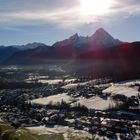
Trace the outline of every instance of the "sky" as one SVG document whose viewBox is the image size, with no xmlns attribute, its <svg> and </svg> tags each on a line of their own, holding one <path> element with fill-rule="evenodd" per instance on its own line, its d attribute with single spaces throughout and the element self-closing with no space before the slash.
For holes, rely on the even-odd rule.
<svg viewBox="0 0 140 140">
<path fill-rule="evenodd" d="M 18 45 L 30 43 L 35 42 L 41 42 L 46 44 L 51 45 L 56 42 L 68 38 L 77 32 L 81 36 L 91 36 L 98 28 L 102 27 L 114 37 L 124 41 L 132 42 L 133 41 L 140 41 L 140 0 L 0 0 L 0 45 Z"/>
</svg>

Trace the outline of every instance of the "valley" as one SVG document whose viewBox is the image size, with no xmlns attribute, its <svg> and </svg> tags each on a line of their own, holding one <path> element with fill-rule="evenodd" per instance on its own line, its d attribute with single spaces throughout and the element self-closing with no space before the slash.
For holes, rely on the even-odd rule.
<svg viewBox="0 0 140 140">
<path fill-rule="evenodd" d="M 69 74 L 63 70 L 56 72 L 56 66 L 52 66 L 48 68 L 35 68 L 11 67 L 1 68 L 0 73 L 1 77 L 0 96 L 0 115 L 2 120 L 17 129 L 25 128 L 32 133 L 38 134 L 41 140 L 46 140 L 47 136 L 50 139 L 57 139 L 57 137 L 61 137 L 60 139 L 64 140 L 78 138 L 81 139 L 92 139 L 95 137 L 103 137 L 107 139 L 116 139 L 117 137 L 126 138 L 128 137 L 137 139 L 139 136 L 140 114 L 139 115 L 140 103 L 140 79 L 135 80 L 123 81 L 118 82 L 108 78 L 104 78 L 94 79 L 93 77 L 85 76 L 80 77 L 75 75 L 75 76 Z M 54 72 L 51 70 L 55 68 Z M 80 135 L 84 133 L 86 135 Z"/>
</svg>

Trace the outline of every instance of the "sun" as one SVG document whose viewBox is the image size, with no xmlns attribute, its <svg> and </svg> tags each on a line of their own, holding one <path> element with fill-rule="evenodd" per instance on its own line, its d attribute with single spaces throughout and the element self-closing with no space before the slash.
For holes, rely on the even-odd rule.
<svg viewBox="0 0 140 140">
<path fill-rule="evenodd" d="M 89 16 L 92 15 L 102 15 L 108 12 L 110 7 L 111 7 L 111 1 L 113 0 L 80 0 L 80 10 L 81 14 Z"/>
</svg>

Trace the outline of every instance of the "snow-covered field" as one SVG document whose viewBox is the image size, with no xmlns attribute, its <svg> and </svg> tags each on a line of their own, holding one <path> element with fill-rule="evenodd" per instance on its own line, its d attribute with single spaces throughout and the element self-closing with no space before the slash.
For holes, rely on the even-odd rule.
<svg viewBox="0 0 140 140">
<path fill-rule="evenodd" d="M 138 80 L 132 80 L 120 82 L 114 84 L 114 85 L 118 85 L 131 86 L 136 84 L 140 84 L 140 79 L 136 79 Z"/>
<path fill-rule="evenodd" d="M 61 82 L 63 81 L 61 79 L 49 80 L 42 79 L 37 82 L 43 83 L 54 84 L 59 84 L 57 83 Z"/>
<path fill-rule="evenodd" d="M 61 103 L 63 99 L 64 102 L 71 104 L 72 106 L 76 105 L 80 103 L 80 104 L 85 106 L 90 109 L 104 110 L 110 107 L 111 107 L 115 106 L 115 102 L 109 98 L 108 99 L 100 98 L 99 96 L 95 96 L 87 99 L 88 98 L 80 97 L 75 97 L 77 98 L 72 97 L 66 93 L 62 93 L 62 94 L 53 95 L 45 98 L 41 98 L 32 100 L 32 104 L 39 104 L 46 105 L 50 103 L 53 104 Z M 111 96 L 119 94 L 127 96 L 127 97 L 136 96 L 139 94 L 138 88 L 135 86 L 134 86 L 135 84 L 140 82 L 140 80 L 137 80 L 133 81 L 128 81 L 117 83 L 111 83 L 102 85 L 102 87 L 106 87 L 106 89 L 101 92 L 105 93 L 110 93 L 111 95 Z M 95 81 L 88 81 L 90 82 L 78 83 L 74 83 L 68 84 L 62 87 L 64 88 L 68 90 L 68 89 L 72 89 L 77 87 L 78 85 L 82 85 L 82 86 L 93 82 Z M 61 82 L 58 80 L 50 80 L 50 83 Z M 100 88 L 99 86 L 98 88 Z"/>
<path fill-rule="evenodd" d="M 35 80 L 36 80 L 41 83 L 53 84 L 57 84 L 64 81 L 62 80 L 64 79 L 48 79 L 48 76 L 40 76 L 32 77 L 34 76 L 29 76 L 29 78 L 25 79 L 25 82 L 30 83 L 34 81 Z M 76 79 L 65 79 L 64 83 L 67 84 L 73 83 Z"/>
<path fill-rule="evenodd" d="M 76 99 L 74 99 L 66 94 L 67 93 L 62 93 L 64 94 L 60 94 L 49 96 L 45 98 L 40 98 L 32 100 L 32 103 L 35 104 L 39 104 L 46 105 L 50 103 L 51 101 L 52 104 L 61 103 L 62 101 L 62 100 L 66 102 L 66 103 L 70 103 L 74 101 Z"/>
<path fill-rule="evenodd" d="M 77 87 L 78 86 L 85 86 L 86 84 L 90 84 L 94 81 L 87 81 L 89 82 L 76 83 L 71 83 L 64 86 L 62 87 L 65 89 L 72 89 Z"/>
<path fill-rule="evenodd" d="M 115 106 L 115 104 L 110 98 L 108 99 L 104 99 L 97 96 L 95 97 L 93 97 L 89 99 L 83 98 L 84 97 L 79 98 L 77 102 L 73 103 L 73 105 L 75 105 L 79 103 L 82 105 L 86 106 L 88 109 L 91 109 L 104 110 L 110 107 L 111 106 Z"/>
<path fill-rule="evenodd" d="M 75 84 L 66 84 L 68 85 L 61 87 L 65 89 L 70 89 L 77 88 L 78 84 L 77 83 Z"/>
<path fill-rule="evenodd" d="M 72 82 L 76 81 L 76 79 L 66 79 L 65 82 Z"/>
<path fill-rule="evenodd" d="M 104 110 L 108 108 L 109 106 L 113 106 L 116 104 L 110 99 L 105 99 L 98 97 L 98 96 L 87 99 L 83 97 L 73 98 L 65 93 L 61 94 L 50 96 L 46 98 L 41 98 L 32 100 L 32 104 L 39 104 L 46 105 L 50 103 L 54 104 L 61 103 L 62 101 L 62 100 L 66 102 L 66 103 L 70 103 L 73 106 L 77 105 L 79 102 L 82 106 L 83 105 L 90 109 Z"/>
<path fill-rule="evenodd" d="M 138 93 L 138 89 L 126 86 L 127 85 L 113 85 L 108 88 L 104 90 L 103 89 L 103 93 L 111 93 L 113 95 L 119 94 L 124 95 L 128 97 L 135 96 L 137 96 L 139 92 Z"/>
<path fill-rule="evenodd" d="M 79 130 L 75 130 L 72 128 L 65 126 L 56 126 L 58 125 L 54 126 L 53 128 L 45 127 L 46 126 L 33 127 L 27 127 L 27 129 L 28 129 L 33 133 L 41 135 L 44 134 L 50 135 L 53 134 L 62 134 L 64 138 L 64 140 L 69 140 L 70 137 L 74 137 L 75 135 L 75 137 L 83 139 L 88 137 L 89 138 L 91 139 L 92 137 L 92 135 L 85 131 Z"/>
<path fill-rule="evenodd" d="M 49 79 L 51 80 L 46 79 L 48 80 L 44 79 L 40 79 L 39 82 L 44 83 L 53 84 L 57 84 L 61 82 L 62 82 L 64 81 L 61 79 L 55 79 L 53 80 Z M 77 79 L 67 79 L 63 82 L 65 83 L 70 83 L 75 81 Z"/>
<path fill-rule="evenodd" d="M 26 128 L 32 131 L 32 132 L 37 133 L 41 135 L 42 134 L 46 134 L 59 133 L 66 133 L 64 132 L 68 131 L 69 127 L 65 126 L 66 127 L 56 126 L 52 128 L 50 127 L 41 126 L 37 126 L 35 127 L 28 127 Z"/>
<path fill-rule="evenodd" d="M 42 83 L 55 84 L 59 84 L 57 83 L 62 82 L 62 79 L 52 79 L 54 80 L 49 79 L 45 79 L 35 78 L 39 81 L 38 82 Z M 36 79 L 30 78 L 24 80 L 26 81 L 24 82 L 31 83 Z"/>
</svg>

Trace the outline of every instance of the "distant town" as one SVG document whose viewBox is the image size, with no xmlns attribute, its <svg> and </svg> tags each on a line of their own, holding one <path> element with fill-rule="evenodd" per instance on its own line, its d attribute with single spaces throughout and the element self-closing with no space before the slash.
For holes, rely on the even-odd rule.
<svg viewBox="0 0 140 140">
<path fill-rule="evenodd" d="M 31 69 L 15 68 L 8 68 L 2 69 L 1 67 L 0 72 L 0 115 L 2 120 L 9 123 L 16 128 L 21 127 L 27 127 L 43 126 L 51 128 L 57 125 L 60 126 L 67 126 L 76 130 L 86 131 L 94 137 L 96 136 L 105 137 L 110 139 L 114 139 L 118 137 L 122 139 L 129 139 L 138 138 L 140 134 L 140 80 L 135 80 L 124 82 L 116 82 L 109 78 L 105 78 L 95 79 L 89 76 L 85 76 L 81 77 L 71 75 L 61 72 L 56 73 L 51 71 L 42 69 L 38 70 Z"/>
</svg>

